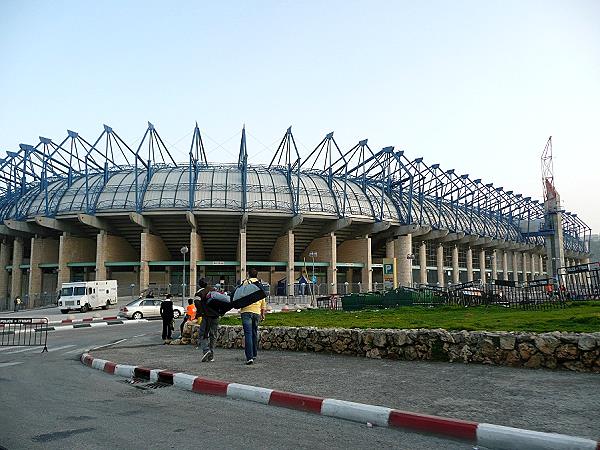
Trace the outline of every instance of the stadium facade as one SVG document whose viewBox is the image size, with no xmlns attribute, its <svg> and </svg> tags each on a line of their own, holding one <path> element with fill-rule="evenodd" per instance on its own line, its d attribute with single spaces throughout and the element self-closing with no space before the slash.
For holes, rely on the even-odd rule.
<svg viewBox="0 0 600 450">
<path fill-rule="evenodd" d="M 398 283 L 408 286 L 419 283 L 443 286 L 474 280 L 488 281 L 494 279 L 525 281 L 546 276 L 548 264 L 544 234 L 544 203 L 425 161 L 389 147 L 373 152 L 365 139 L 347 151 L 340 151 L 332 133 L 327 134 L 309 155 L 301 159 L 291 129 L 287 130 L 269 165 L 255 165 L 248 162 L 245 129 L 242 133 L 238 161 L 229 165 L 208 162 L 199 128 L 194 128 L 188 162 L 176 162 L 151 123 L 136 149 L 132 149 L 107 125 L 93 143 L 72 130 L 59 144 L 42 137 L 36 146 L 22 144 L 0 161 L 1 193 L 0 303 L 7 305 L 19 294 L 31 306 L 49 302 L 63 281 L 117 279 L 122 293 L 134 293 L 152 286 L 170 286 L 175 293 L 185 286 L 192 292 L 200 277 L 235 285 L 251 265 L 257 267 L 263 280 L 291 295 L 299 277 L 315 278 L 321 294 L 373 289 L 382 279 L 382 258 L 396 258 Z M 564 261 L 553 261 L 556 267 L 588 262 L 591 230 L 575 213 L 561 211 Z"/>
</svg>

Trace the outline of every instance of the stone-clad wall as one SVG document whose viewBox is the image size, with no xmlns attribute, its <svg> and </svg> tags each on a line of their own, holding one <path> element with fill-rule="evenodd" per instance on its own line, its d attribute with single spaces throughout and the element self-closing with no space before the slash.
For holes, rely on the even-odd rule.
<svg viewBox="0 0 600 450">
<path fill-rule="evenodd" d="M 557 332 L 541 334 L 528 333 L 448 331 L 441 329 L 414 329 L 410 330 L 370 329 L 365 330 L 349 329 L 330 329 L 282 327 L 264 327 L 259 330 L 261 348 L 300 351 L 324 352 L 372 358 L 411 360 L 430 360 L 501 365 L 516 367 L 560 369 L 600 373 L 600 333 L 563 333 Z M 220 326 L 218 345 L 227 348 L 243 348 L 243 334 L 241 326 Z"/>
</svg>

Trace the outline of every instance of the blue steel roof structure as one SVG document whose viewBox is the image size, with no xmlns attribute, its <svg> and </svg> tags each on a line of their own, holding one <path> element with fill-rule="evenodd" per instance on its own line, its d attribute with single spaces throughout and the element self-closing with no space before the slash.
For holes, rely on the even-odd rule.
<svg viewBox="0 0 600 450">
<path fill-rule="evenodd" d="M 290 128 L 286 133 L 269 165 L 248 165 L 245 133 L 243 129 L 238 164 L 208 164 L 199 128 L 195 127 L 188 162 L 176 163 L 151 123 L 135 152 L 107 125 L 93 145 L 71 130 L 59 145 L 44 137 L 36 147 L 22 144 L 18 152 L 9 152 L 0 161 L 0 220 L 10 219 L 25 220 L 40 216 L 54 217 L 83 212 L 89 214 L 129 211 L 220 211 L 273 213 L 293 216 L 297 214 L 350 218 L 368 221 L 388 221 L 395 225 L 410 224 L 428 225 L 435 229 L 533 245 L 543 245 L 544 206 L 541 202 L 448 170 L 442 170 L 438 164 L 428 165 L 420 158 L 408 159 L 404 153 L 389 146 L 373 153 L 365 139 L 346 152 L 341 152 L 330 132 L 304 160 L 300 157 Z M 563 216 L 565 249 L 587 253 L 591 230 L 576 214 L 564 211 Z M 117 164 L 115 154 L 120 155 L 125 164 Z"/>
</svg>

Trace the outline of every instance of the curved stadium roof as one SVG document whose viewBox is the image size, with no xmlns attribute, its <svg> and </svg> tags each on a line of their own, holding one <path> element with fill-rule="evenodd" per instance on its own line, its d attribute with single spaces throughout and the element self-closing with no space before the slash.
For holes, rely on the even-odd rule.
<svg viewBox="0 0 600 450">
<path fill-rule="evenodd" d="M 301 165 L 299 155 L 295 162 L 290 156 L 291 128 L 287 133 L 275 156 L 282 156 L 284 144 L 288 144 L 287 164 L 265 166 L 247 164 L 244 131 L 238 164 L 210 164 L 206 161 L 198 127 L 195 131 L 196 156 L 190 149 L 190 161 L 182 164 L 155 158 L 156 148 L 150 148 L 147 160 L 138 156 L 147 135 L 170 156 L 150 123 L 138 150 L 134 153 L 108 126 L 93 147 L 73 132 L 59 146 L 43 137 L 37 147 L 22 145 L 20 153 L 10 153 L 0 161 L 3 174 L 24 167 L 20 176 L 5 176 L 3 193 L 0 197 L 0 218 L 25 220 L 40 216 L 58 217 L 77 213 L 104 214 L 132 211 L 214 211 L 290 215 L 301 214 L 335 218 L 342 217 L 368 222 L 387 221 L 395 225 L 411 224 L 428 225 L 435 229 L 534 245 L 544 245 L 543 236 L 527 232 L 543 218 L 543 205 L 536 201 L 468 177 L 441 170 L 437 164 L 426 166 L 420 157 L 411 161 L 389 146 L 374 154 L 364 140 L 332 163 L 332 152 L 325 155 L 330 164 L 319 171 L 305 163 L 317 152 L 336 145 L 331 132 Z M 135 158 L 135 164 L 119 165 L 107 153 L 98 161 L 91 159 L 103 135 L 113 148 L 117 138 Z M 575 214 L 566 213 L 565 247 L 580 251 L 586 249 L 580 231 L 590 230 Z M 85 159 L 71 153 L 67 165 L 55 156 L 68 147 L 62 145 L 69 139 L 87 144 Z M 36 162 L 35 157 L 43 161 L 29 171 L 27 164 Z M 41 146 L 53 145 L 56 151 L 41 151 Z M 356 163 L 356 149 L 369 152 L 362 155 Z"/>
</svg>

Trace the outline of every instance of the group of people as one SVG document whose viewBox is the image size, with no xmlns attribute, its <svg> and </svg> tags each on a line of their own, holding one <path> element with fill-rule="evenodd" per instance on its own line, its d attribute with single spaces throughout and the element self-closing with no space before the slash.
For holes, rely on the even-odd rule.
<svg viewBox="0 0 600 450">
<path fill-rule="evenodd" d="M 201 362 L 214 362 L 214 353 L 218 332 L 220 313 L 209 305 L 209 294 L 215 289 L 209 288 L 205 280 L 201 279 L 198 284 L 200 288 L 195 295 L 195 299 L 189 299 L 184 319 L 180 327 L 181 333 L 186 322 L 201 318 L 198 334 L 198 348 L 202 350 Z M 240 309 L 244 335 L 245 365 L 252 365 L 257 358 L 258 342 L 258 324 L 265 318 L 266 302 L 264 298 Z M 173 304 L 169 293 L 161 304 L 160 313 L 162 320 L 162 339 L 167 343 L 171 340 L 174 322 Z M 240 284 L 244 285 L 258 283 L 258 271 L 252 267 L 248 272 L 248 277 Z"/>
</svg>

